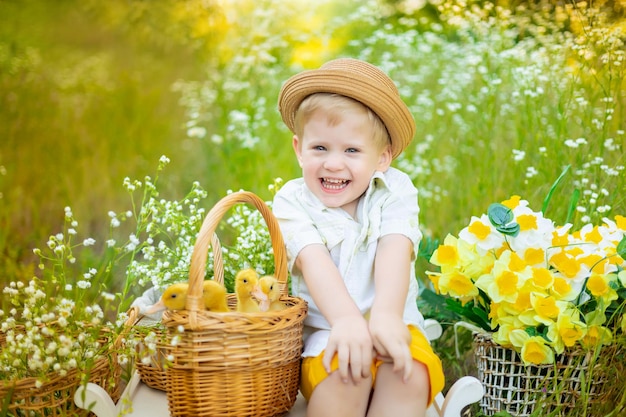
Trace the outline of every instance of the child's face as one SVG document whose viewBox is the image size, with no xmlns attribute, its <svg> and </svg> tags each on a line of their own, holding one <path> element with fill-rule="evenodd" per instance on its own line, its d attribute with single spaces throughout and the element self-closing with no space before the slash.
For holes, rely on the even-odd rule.
<svg viewBox="0 0 626 417">
<path fill-rule="evenodd" d="M 338 124 L 330 125 L 324 112 L 316 111 L 305 124 L 302 138 L 293 137 L 293 145 L 307 186 L 326 207 L 341 208 L 354 217 L 359 197 L 364 194 L 375 171 L 386 171 L 392 160 L 390 147 L 386 145 L 382 148 L 374 142 L 369 121 L 366 114 L 355 112 L 346 114 Z"/>
</svg>

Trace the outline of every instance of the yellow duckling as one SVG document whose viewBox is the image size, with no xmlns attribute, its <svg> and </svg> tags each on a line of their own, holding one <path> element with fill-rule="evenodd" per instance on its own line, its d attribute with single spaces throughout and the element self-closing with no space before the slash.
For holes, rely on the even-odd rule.
<svg viewBox="0 0 626 417">
<path fill-rule="evenodd" d="M 217 282 L 212 280 L 205 280 L 203 284 L 203 298 L 204 304 L 207 310 L 214 312 L 225 312 L 229 311 L 226 295 L 227 291 L 225 287 Z"/>
<path fill-rule="evenodd" d="M 253 294 L 259 301 L 259 306 L 261 311 L 277 311 L 284 310 L 288 306 L 280 300 L 281 291 L 280 290 L 280 285 L 277 278 L 273 276 L 265 276 L 259 279 L 259 283 L 257 289 Z"/>
<path fill-rule="evenodd" d="M 245 269 L 238 272 L 235 278 L 235 291 L 237 299 L 237 311 L 242 312 L 259 312 L 260 310 L 258 303 L 252 298 L 252 295 L 258 285 L 258 275 L 254 269 L 251 268 Z"/>
<path fill-rule="evenodd" d="M 188 289 L 188 283 L 176 283 L 169 286 L 163 293 L 160 300 L 146 310 L 146 314 L 152 314 L 165 309 L 174 310 L 178 310 L 185 309 Z"/>
<path fill-rule="evenodd" d="M 152 314 L 166 309 L 171 310 L 181 310 L 186 308 L 187 295 L 188 291 L 188 283 L 175 283 L 166 288 L 159 301 L 147 309 L 145 314 Z M 224 312 L 229 311 L 226 298 L 226 288 L 213 280 L 206 280 L 203 284 L 203 302 L 206 309 L 210 311 L 219 312 Z"/>
</svg>

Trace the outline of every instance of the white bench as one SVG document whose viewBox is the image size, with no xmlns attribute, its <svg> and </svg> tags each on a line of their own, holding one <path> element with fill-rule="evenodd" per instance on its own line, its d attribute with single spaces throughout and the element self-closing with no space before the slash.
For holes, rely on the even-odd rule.
<svg viewBox="0 0 626 417">
<path fill-rule="evenodd" d="M 138 373 L 135 372 L 117 404 L 114 403 L 106 391 L 101 387 L 92 383 L 79 387 L 74 396 L 74 401 L 78 407 L 91 410 L 98 417 L 117 417 L 121 415 L 128 417 L 148 416 L 153 417 L 169 417 L 168 404 L 166 393 L 149 387 L 140 381 Z M 434 402 L 426 413 L 426 417 L 461 417 L 461 413 L 465 407 L 480 400 L 484 394 L 484 390 L 479 380 L 471 376 L 464 376 L 454 383 L 445 396 L 441 392 L 437 395 Z M 440 337 L 442 333 L 442 327 L 436 320 L 428 319 L 425 323 L 426 334 L 430 341 Z M 286 417 L 304 417 L 306 413 L 306 403 L 302 396 L 298 395 L 295 405 Z"/>
</svg>

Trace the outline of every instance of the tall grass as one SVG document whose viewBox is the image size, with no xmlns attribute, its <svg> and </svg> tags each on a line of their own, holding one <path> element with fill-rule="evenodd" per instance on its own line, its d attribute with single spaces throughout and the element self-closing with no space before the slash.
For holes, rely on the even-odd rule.
<svg viewBox="0 0 626 417">
<path fill-rule="evenodd" d="M 5 16 L 0 24 L 0 148 L 0 273 L 3 283 L 21 276 L 28 278 L 32 249 L 45 243 L 49 235 L 60 231 L 64 220 L 63 207 L 71 206 L 83 227 L 96 238 L 105 239 L 107 227 L 106 212 L 127 207 L 128 201 L 122 186 L 122 179 L 128 175 L 141 177 L 153 171 L 159 157 L 167 147 L 171 156 L 184 154 L 180 149 L 182 112 L 176 104 L 177 96 L 169 88 L 177 78 L 190 73 L 188 52 L 175 50 L 167 55 L 170 59 L 187 65 L 162 64 L 166 50 L 129 37 L 119 28 L 99 24 L 98 15 L 76 2 L 68 1 L 55 2 L 29 1 L 25 2 L 0 2 L 0 13 Z M 171 186 L 178 190 L 186 161 L 179 156 L 172 177 Z"/>
<path fill-rule="evenodd" d="M 493 202 L 519 193 L 536 208 L 567 165 L 571 167 L 553 196 L 547 215 L 560 222 L 571 221 L 578 224 L 625 212 L 624 147 L 624 73 L 623 20 L 582 3 L 566 2 L 558 6 L 546 1 L 534 6 L 503 7 L 462 1 L 432 2 L 411 10 L 412 2 L 340 2 L 297 2 L 297 7 L 283 7 L 277 1 L 163 2 L 148 9 L 142 2 L 75 2 L 68 0 L 52 4 L 42 1 L 0 3 L 4 18 L 0 26 L 0 167 L 0 245 L 3 277 L 18 274 L 28 261 L 31 248 L 53 233 L 62 221 L 62 208 L 68 204 L 96 237 L 104 234 L 103 213 L 129 204 L 120 184 L 125 176 L 146 176 L 162 153 L 172 158 L 166 190 L 176 197 L 196 179 L 205 185 L 213 202 L 229 189 L 245 188 L 267 196 L 265 188 L 276 177 L 298 176 L 289 138 L 276 109 L 276 97 L 282 81 L 300 69 L 317 67 L 330 57 L 353 56 L 378 64 L 396 80 L 416 119 L 419 130 L 413 143 L 396 164 L 411 174 L 420 191 L 421 221 L 427 236 L 441 238 Z M 574 190 L 579 191 L 572 218 L 566 218 Z"/>
</svg>

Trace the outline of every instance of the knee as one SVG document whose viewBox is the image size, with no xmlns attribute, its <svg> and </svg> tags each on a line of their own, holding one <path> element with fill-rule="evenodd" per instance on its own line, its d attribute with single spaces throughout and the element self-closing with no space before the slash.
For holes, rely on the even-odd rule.
<svg viewBox="0 0 626 417">
<path fill-rule="evenodd" d="M 348 407 L 362 408 L 368 401 L 372 387 L 372 378 L 367 378 L 357 381 L 350 380 L 346 382 L 342 380 L 338 372 L 333 372 L 326 378 L 314 387 L 310 396 L 309 401 L 315 403 L 321 401 L 326 404 L 337 403 L 342 403 Z"/>
<path fill-rule="evenodd" d="M 428 369 L 423 363 L 413 360 L 413 369 L 411 375 L 409 379 L 406 383 L 409 387 L 411 389 L 423 391 L 424 387 L 430 387 L 430 382 Z"/>
<path fill-rule="evenodd" d="M 334 371 L 326 378 L 317 385 L 325 384 L 326 390 L 337 393 L 338 396 L 349 395 L 354 395 L 358 396 L 360 392 L 364 395 L 368 395 L 372 388 L 372 377 L 364 378 L 356 381 L 349 377 L 348 381 L 344 381 L 341 377 L 338 371 Z"/>
<path fill-rule="evenodd" d="M 376 377 L 376 381 L 383 379 L 385 384 L 393 384 L 394 388 L 399 396 L 403 396 L 407 395 L 414 396 L 418 393 L 423 393 L 426 398 L 429 395 L 430 383 L 428 368 L 423 364 L 414 360 L 411 374 L 407 381 L 403 381 L 403 375 L 399 372 L 392 371 L 393 365 L 389 364 L 382 365 Z"/>
</svg>

